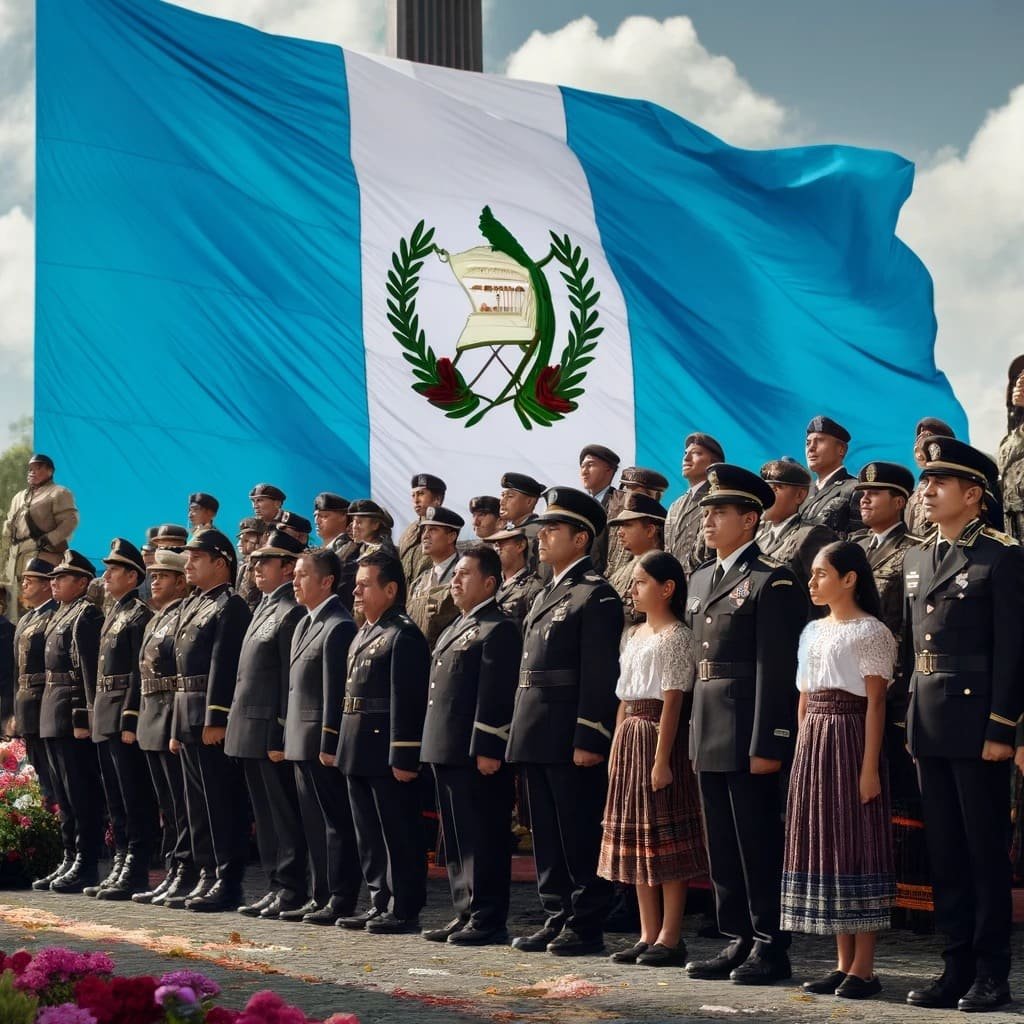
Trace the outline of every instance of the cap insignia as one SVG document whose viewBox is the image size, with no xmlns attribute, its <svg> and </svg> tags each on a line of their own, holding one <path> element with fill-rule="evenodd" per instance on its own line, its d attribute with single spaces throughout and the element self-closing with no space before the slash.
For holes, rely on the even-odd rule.
<svg viewBox="0 0 1024 1024">
<path fill-rule="evenodd" d="M 877 467 L 873 464 L 869 464 L 866 469 L 865 474 L 866 482 L 873 483 L 877 478 Z"/>
<path fill-rule="evenodd" d="M 927 446 L 928 455 L 930 460 L 937 461 L 941 455 L 941 446 L 937 443 L 933 442 Z"/>
</svg>

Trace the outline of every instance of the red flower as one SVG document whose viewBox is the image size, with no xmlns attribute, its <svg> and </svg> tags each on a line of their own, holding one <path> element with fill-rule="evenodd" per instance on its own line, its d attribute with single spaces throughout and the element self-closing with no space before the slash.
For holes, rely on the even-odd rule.
<svg viewBox="0 0 1024 1024">
<path fill-rule="evenodd" d="M 541 370 L 535 385 L 535 396 L 539 404 L 546 409 L 553 412 L 564 413 L 570 412 L 576 407 L 573 403 L 557 394 L 561 373 L 561 366 L 547 366 Z"/>
<path fill-rule="evenodd" d="M 147 976 L 131 978 L 118 977 L 108 980 L 94 976 L 87 976 L 79 981 L 74 989 L 78 1006 L 88 1009 L 96 1019 L 98 1024 L 154 1024 L 164 1018 L 164 1010 L 155 1003 L 156 980 Z"/>
<path fill-rule="evenodd" d="M 437 361 L 436 367 L 439 383 L 423 389 L 421 393 L 433 404 L 444 407 L 453 405 L 460 400 L 461 388 L 457 373 L 450 359 L 442 358 Z"/>
<path fill-rule="evenodd" d="M 214 1007 L 207 1011 L 205 1018 L 205 1024 L 236 1024 L 240 1015 L 239 1011 L 234 1010 L 222 1007 Z"/>
</svg>

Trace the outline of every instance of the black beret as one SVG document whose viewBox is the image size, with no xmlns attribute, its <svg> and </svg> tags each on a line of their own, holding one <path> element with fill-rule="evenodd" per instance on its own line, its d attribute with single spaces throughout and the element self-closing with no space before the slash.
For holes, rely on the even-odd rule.
<svg viewBox="0 0 1024 1024">
<path fill-rule="evenodd" d="M 151 541 L 159 534 L 160 528 L 159 526 L 152 526 L 146 529 L 145 535 L 146 541 Z"/>
<path fill-rule="evenodd" d="M 447 489 L 444 481 L 438 477 L 431 474 L 421 473 L 412 477 L 410 485 L 412 489 L 425 488 L 435 493 L 441 494 L 445 493 Z"/>
<path fill-rule="evenodd" d="M 701 446 L 709 451 L 720 460 L 724 460 L 725 456 L 723 447 L 714 437 L 709 434 L 701 432 L 695 432 L 690 434 L 685 438 L 684 445 L 684 450 L 692 444 Z"/>
<path fill-rule="evenodd" d="M 90 578 L 95 578 L 96 572 L 94 565 L 90 560 L 80 553 L 68 548 L 59 564 L 50 568 L 49 577 L 53 577 L 64 574 L 72 574 L 84 576 Z"/>
<path fill-rule="evenodd" d="M 613 469 L 617 469 L 620 463 L 620 457 L 608 447 L 597 444 L 589 444 L 580 451 L 579 458 L 580 465 L 587 456 L 592 456 L 610 465 Z"/>
<path fill-rule="evenodd" d="M 614 517 L 608 521 L 608 526 L 616 525 L 626 522 L 641 519 L 649 519 L 664 523 L 667 517 L 667 510 L 657 501 L 644 493 L 630 493 L 626 495 L 624 506 Z"/>
<path fill-rule="evenodd" d="M 923 436 L 936 435 L 950 437 L 955 437 L 955 432 L 946 422 L 934 417 L 925 417 L 918 422 L 915 429 L 915 439 Z"/>
<path fill-rule="evenodd" d="M 652 469 L 635 467 L 628 467 L 622 471 L 620 479 L 620 486 L 624 487 L 635 486 L 651 490 L 666 491 L 669 486 L 669 481 L 664 475 Z"/>
<path fill-rule="evenodd" d="M 586 527 L 595 537 L 605 529 L 607 516 L 601 504 L 584 492 L 574 488 L 558 486 L 548 489 L 544 494 L 547 509 L 533 522 L 565 522 L 573 525 Z"/>
<path fill-rule="evenodd" d="M 381 521 L 388 530 L 393 529 L 394 521 L 390 513 L 373 500 L 369 499 L 359 499 L 351 503 L 348 510 L 350 517 L 366 517 L 375 518 Z"/>
<path fill-rule="evenodd" d="M 53 461 L 48 455 L 37 453 L 32 455 L 27 465 L 40 464 L 47 466 L 52 471 L 56 468 Z"/>
<path fill-rule="evenodd" d="M 246 517 L 239 521 L 238 536 L 240 537 L 246 533 L 261 533 L 261 521 L 253 517 Z"/>
<path fill-rule="evenodd" d="M 195 505 L 199 507 L 204 508 L 216 514 L 219 510 L 219 502 L 217 498 L 210 494 L 205 492 L 195 492 L 189 495 L 189 505 Z"/>
<path fill-rule="evenodd" d="M 500 510 L 500 503 L 498 498 L 493 496 L 485 495 L 471 498 L 469 505 L 469 510 L 471 514 L 479 512 L 498 515 Z"/>
<path fill-rule="evenodd" d="M 981 485 L 987 489 L 991 489 L 998 476 L 998 470 L 994 461 L 988 456 L 960 440 L 934 435 L 924 438 L 921 442 L 927 461 L 920 476 L 952 476 L 962 478 Z"/>
<path fill-rule="evenodd" d="M 267 483 L 259 483 L 253 487 L 249 494 L 250 500 L 260 497 L 266 497 L 283 503 L 286 499 L 285 493 L 275 486 Z"/>
<path fill-rule="evenodd" d="M 114 538 L 111 542 L 111 546 L 108 556 L 101 561 L 108 565 L 115 564 L 122 565 L 134 570 L 144 578 L 146 574 L 146 567 L 140 551 L 132 544 L 124 538 Z"/>
<path fill-rule="evenodd" d="M 52 563 L 39 558 L 32 558 L 26 565 L 21 574 L 23 576 L 28 576 L 36 578 L 48 578 L 51 574 L 54 567 Z"/>
<path fill-rule="evenodd" d="M 820 415 L 813 418 L 807 426 L 806 434 L 821 433 L 835 438 L 844 443 L 849 443 L 851 439 L 849 432 L 839 423 L 827 416 Z"/>
<path fill-rule="evenodd" d="M 152 540 L 172 540 L 184 544 L 188 539 L 188 531 L 186 527 L 176 524 L 161 524 L 153 536 Z"/>
<path fill-rule="evenodd" d="M 915 479 L 913 473 L 908 469 L 898 464 L 889 462 L 876 461 L 866 464 L 860 471 L 854 490 L 877 489 L 888 489 L 901 494 L 908 499 L 915 488 Z"/>
<path fill-rule="evenodd" d="M 307 545 L 291 535 L 277 530 L 272 530 L 259 548 L 252 552 L 250 557 L 255 559 L 276 557 L 289 558 L 295 558 L 306 550 Z"/>
<path fill-rule="evenodd" d="M 215 529 L 207 529 L 194 536 L 184 547 L 188 550 L 203 551 L 215 557 L 222 557 L 233 566 L 237 563 L 237 554 L 233 545 L 228 537 L 220 531 Z"/>
<path fill-rule="evenodd" d="M 734 505 L 759 511 L 770 508 L 774 504 L 775 494 L 769 484 L 758 475 L 738 466 L 724 463 L 718 463 L 709 467 L 707 473 L 708 490 L 699 503 L 701 507 L 712 505 Z"/>
<path fill-rule="evenodd" d="M 801 487 L 810 487 L 812 480 L 810 472 L 800 463 L 789 457 L 784 457 L 779 459 L 770 461 L 761 467 L 760 475 L 766 482 Z"/>
<path fill-rule="evenodd" d="M 463 527 L 465 522 L 463 518 L 455 512 L 442 506 L 431 506 L 426 509 L 424 515 L 419 521 L 419 528 L 431 525 L 443 526 L 458 532 Z"/>
<path fill-rule="evenodd" d="M 504 473 L 501 479 L 501 488 L 517 491 L 530 497 L 539 498 L 545 491 L 544 486 L 528 475 L 514 472 Z"/>
<path fill-rule="evenodd" d="M 348 511 L 350 506 L 349 500 L 337 494 L 330 492 L 321 492 L 314 500 L 314 511 L 335 511 L 344 513 Z"/>
<path fill-rule="evenodd" d="M 274 522 L 281 526 L 287 526 L 299 532 L 308 534 L 312 532 L 312 523 L 306 518 L 295 512 L 282 509 L 276 515 Z"/>
</svg>

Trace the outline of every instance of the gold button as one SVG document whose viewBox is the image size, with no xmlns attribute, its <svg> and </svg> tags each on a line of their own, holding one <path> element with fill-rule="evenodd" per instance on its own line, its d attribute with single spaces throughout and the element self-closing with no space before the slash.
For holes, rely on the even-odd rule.
<svg viewBox="0 0 1024 1024">
<path fill-rule="evenodd" d="M 971 695 L 971 691 L 972 692 L 970 688 L 965 688 L 963 692 L 965 696 L 966 695 Z"/>
<path fill-rule="evenodd" d="M 435 683 L 431 683 L 431 689 L 436 688 L 436 684 Z"/>
<path fill-rule="evenodd" d="M 708 616 L 705 620 L 707 624 L 711 624 L 712 622 L 712 617 Z"/>
<path fill-rule="evenodd" d="M 932 637 L 930 633 L 925 635 L 925 639 L 928 641 L 931 641 Z"/>
<path fill-rule="evenodd" d="M 709 642 L 705 640 L 702 644 L 703 649 L 708 649 L 709 647 Z"/>
<path fill-rule="evenodd" d="M 430 700 L 428 703 L 429 706 L 432 706 L 434 702 L 432 701 L 434 700 Z"/>
</svg>

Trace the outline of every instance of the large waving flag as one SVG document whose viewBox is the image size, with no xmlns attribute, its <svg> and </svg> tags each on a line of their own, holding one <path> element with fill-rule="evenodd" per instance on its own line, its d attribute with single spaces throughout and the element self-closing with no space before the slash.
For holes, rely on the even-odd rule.
<svg viewBox="0 0 1024 1024">
<path fill-rule="evenodd" d="M 894 232 L 899 209 L 911 191 L 913 166 L 894 154 L 833 146 L 758 152 L 738 150 L 654 104 L 358 55 L 333 46 L 273 36 L 152 0 L 38 0 L 37 445 L 54 456 L 84 515 L 77 546 L 102 554 L 110 536 L 183 516 L 188 491 L 210 490 L 222 498 L 224 526 L 245 512 L 245 494 L 260 479 L 283 487 L 290 507 L 306 512 L 319 489 L 377 498 L 404 518 L 411 474 L 427 470 L 448 479 L 450 505 L 463 508 L 471 495 L 497 492 L 502 471 L 526 471 L 549 483 L 573 481 L 578 448 L 597 441 L 676 480 L 683 437 L 698 428 L 720 437 L 730 459 L 755 467 L 768 457 L 801 453 L 805 421 L 822 411 L 853 432 L 852 466 L 870 457 L 907 461 L 915 420 L 940 415 L 965 435 L 965 417 L 935 362 L 931 278 Z"/>
</svg>

